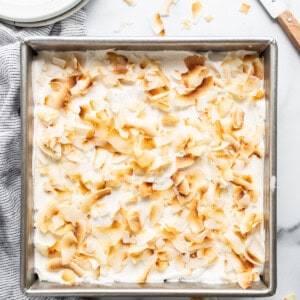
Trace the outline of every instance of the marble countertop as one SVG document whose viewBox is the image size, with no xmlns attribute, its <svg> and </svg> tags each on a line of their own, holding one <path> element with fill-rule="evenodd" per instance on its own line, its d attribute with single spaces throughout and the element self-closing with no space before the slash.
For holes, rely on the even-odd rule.
<svg viewBox="0 0 300 300">
<path fill-rule="evenodd" d="M 272 297 L 261 299 L 282 299 L 290 293 L 300 297 L 300 194 L 298 190 L 300 172 L 300 55 L 294 48 L 277 23 L 272 20 L 257 0 L 201 0 L 203 7 L 203 16 L 211 15 L 215 18 L 208 24 L 202 17 L 197 25 L 191 24 L 191 30 L 183 29 L 182 20 L 191 18 L 191 6 L 192 0 L 179 0 L 176 5 L 172 5 L 169 17 L 163 19 L 166 31 L 166 36 L 197 36 L 201 37 L 212 36 L 272 36 L 277 40 L 279 49 L 278 110 L 278 152 L 277 156 L 278 170 L 277 183 L 278 235 L 278 282 L 276 294 Z M 154 36 L 150 24 L 151 16 L 160 9 L 164 0 L 136 0 L 136 6 L 131 7 L 121 0 L 91 0 L 86 7 L 88 18 L 88 36 L 109 36 L 113 37 L 124 36 Z M 285 0 L 286 5 L 300 21 L 300 0 Z M 242 2 L 250 4 L 251 8 L 247 15 L 238 12 Z"/>
</svg>

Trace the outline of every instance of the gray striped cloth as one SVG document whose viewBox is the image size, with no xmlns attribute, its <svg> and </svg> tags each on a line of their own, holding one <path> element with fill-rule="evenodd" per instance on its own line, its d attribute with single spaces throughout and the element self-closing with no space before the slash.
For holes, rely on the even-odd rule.
<svg viewBox="0 0 300 300">
<path fill-rule="evenodd" d="M 20 287 L 20 199 L 21 192 L 20 185 L 21 145 L 20 140 L 20 59 L 19 55 L 20 47 L 20 41 L 26 37 L 54 35 L 73 36 L 81 36 L 86 34 L 86 14 L 83 9 L 70 17 L 58 23 L 38 28 L 19 28 L 5 24 L 0 22 L 0 299 L 10 300 L 11 299 L 28 299 L 22 293 Z"/>
</svg>

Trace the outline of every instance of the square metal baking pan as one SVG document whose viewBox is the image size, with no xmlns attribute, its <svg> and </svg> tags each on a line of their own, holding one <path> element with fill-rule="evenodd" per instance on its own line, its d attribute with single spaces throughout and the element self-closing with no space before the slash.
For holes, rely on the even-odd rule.
<svg viewBox="0 0 300 300">
<path fill-rule="evenodd" d="M 276 190 L 272 183 L 276 177 L 276 133 L 277 81 L 277 45 L 273 38 L 260 37 L 246 38 L 242 37 L 226 38 L 126 38 L 81 38 L 38 38 L 26 39 L 21 46 L 22 95 L 21 102 L 22 130 L 22 205 L 21 216 L 22 220 L 21 235 L 21 287 L 24 293 L 29 296 L 67 296 L 71 295 L 82 296 L 162 296 L 225 296 L 229 297 L 240 296 L 266 296 L 274 294 L 276 289 Z M 52 283 L 39 281 L 34 271 L 33 229 L 32 164 L 33 109 L 31 73 L 31 66 L 34 55 L 41 50 L 68 51 L 102 50 L 111 48 L 126 50 L 187 50 L 199 52 L 212 51 L 255 50 L 263 57 L 265 73 L 266 109 L 266 122 L 264 180 L 264 218 L 266 242 L 266 253 L 264 269 L 260 281 L 255 283 L 251 288 L 244 290 L 236 284 L 214 285 L 199 283 L 155 283 L 138 284 L 116 283 L 109 285 L 82 284 L 70 287 Z"/>
</svg>

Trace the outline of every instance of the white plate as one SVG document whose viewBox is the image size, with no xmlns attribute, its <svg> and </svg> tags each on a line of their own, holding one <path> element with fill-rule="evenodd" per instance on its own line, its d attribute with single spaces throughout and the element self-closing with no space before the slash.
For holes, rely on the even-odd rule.
<svg viewBox="0 0 300 300">
<path fill-rule="evenodd" d="M 60 15 L 69 10 L 81 2 L 81 0 L 0 0 L 0 19 L 2 19 L 13 22 L 19 22 L 23 23 L 30 22 L 37 22 L 49 19 L 54 17 Z"/>
</svg>

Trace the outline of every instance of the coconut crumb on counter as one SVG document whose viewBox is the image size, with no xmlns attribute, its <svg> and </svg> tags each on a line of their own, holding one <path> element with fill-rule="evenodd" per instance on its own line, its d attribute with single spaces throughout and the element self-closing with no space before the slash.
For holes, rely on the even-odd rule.
<svg viewBox="0 0 300 300">
<path fill-rule="evenodd" d="M 151 22 L 151 27 L 154 33 L 158 36 L 165 36 L 165 30 L 164 25 L 162 21 L 161 16 L 159 13 L 155 13 L 152 17 Z"/>
<path fill-rule="evenodd" d="M 193 22 L 195 25 L 199 22 L 201 13 L 202 11 L 202 5 L 200 1 L 196 1 L 192 3 L 192 8 L 191 8 L 192 10 Z"/>
<path fill-rule="evenodd" d="M 123 2 L 124 2 L 130 6 L 135 6 L 136 4 L 136 0 L 123 0 Z"/>
<path fill-rule="evenodd" d="M 134 21 L 131 19 L 123 19 L 119 24 L 117 28 L 115 29 L 114 30 L 115 33 L 119 33 L 123 31 L 125 28 L 134 24 Z"/>
<path fill-rule="evenodd" d="M 249 11 L 251 7 L 252 6 L 248 4 L 243 2 L 241 5 L 240 9 L 239 10 L 241 13 L 248 14 Z"/>
<path fill-rule="evenodd" d="M 213 21 L 214 17 L 212 15 L 208 15 L 204 17 L 204 19 L 207 23 L 211 23 L 209 22 Z"/>
<path fill-rule="evenodd" d="M 189 19 L 183 19 L 181 23 L 182 24 L 182 28 L 186 30 L 190 30 L 191 28 L 191 20 Z"/>
<path fill-rule="evenodd" d="M 283 298 L 283 300 L 295 300 L 296 299 L 296 295 L 293 293 L 292 293 L 288 295 Z"/>
<path fill-rule="evenodd" d="M 195 1 L 186 2 L 187 5 L 190 5 L 190 12 L 187 6 L 184 11 L 188 10 L 189 18 L 191 19 L 182 19 L 181 24 L 182 30 L 191 30 L 193 26 L 197 25 L 202 18 L 207 23 L 211 23 L 215 18 L 213 15 L 209 14 L 202 16 L 204 7 L 201 1 L 197 0 L 193 0 Z M 150 17 L 150 21 L 153 32 L 158 36 L 166 36 L 166 30 L 162 18 L 170 16 L 171 7 L 176 5 L 178 2 L 178 0 L 162 0 L 161 6 L 157 8 L 157 12 Z M 251 8 L 250 3 L 242 2 L 239 9 L 239 13 L 248 14 Z M 116 33 L 123 31 L 126 27 L 133 24 L 133 21 L 127 22 L 122 21 L 119 25 L 114 31 Z M 122 0 L 131 7 L 136 6 L 136 0 Z"/>
<path fill-rule="evenodd" d="M 170 10 L 171 6 L 176 4 L 178 0 L 164 0 L 164 2 L 161 8 L 160 12 L 161 16 L 169 16 L 170 12 Z"/>
</svg>

